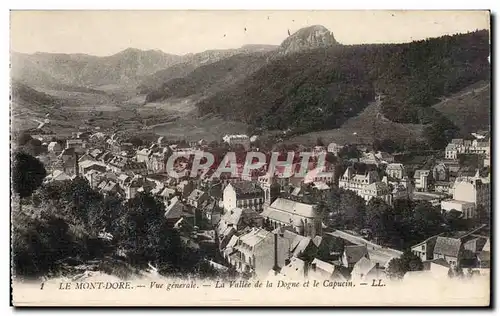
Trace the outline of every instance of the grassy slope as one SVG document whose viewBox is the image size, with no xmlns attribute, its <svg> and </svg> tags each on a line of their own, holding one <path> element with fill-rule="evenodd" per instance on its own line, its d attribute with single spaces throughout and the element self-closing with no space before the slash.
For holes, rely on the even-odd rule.
<svg viewBox="0 0 500 316">
<path fill-rule="evenodd" d="M 491 86 L 489 82 L 485 81 L 481 81 L 457 93 L 437 104 L 432 107 L 441 112 L 465 133 L 473 132 L 482 129 L 486 129 L 490 127 L 491 111 Z"/>
<path fill-rule="evenodd" d="M 374 101 L 363 111 L 358 116 L 348 119 L 340 128 L 309 133 L 290 138 L 289 142 L 296 142 L 314 144 L 319 136 L 326 142 L 334 141 L 341 143 L 371 143 L 375 137 L 397 140 L 410 138 L 421 139 L 424 125 L 412 124 L 403 124 L 390 121 L 381 115 Z M 456 93 L 433 106 L 437 110 L 441 112 L 465 132 L 468 133 L 489 127 L 489 122 L 491 114 L 491 97 L 490 84 L 486 81 L 480 81 Z"/>
<path fill-rule="evenodd" d="M 295 142 L 307 144 L 314 144 L 319 136 L 326 142 L 349 143 L 370 143 L 376 138 L 389 138 L 395 140 L 413 138 L 420 139 L 424 126 L 416 124 L 403 124 L 390 121 L 381 115 L 375 102 L 373 102 L 358 115 L 347 120 L 340 128 L 308 133 L 291 138 L 288 142 Z"/>
</svg>

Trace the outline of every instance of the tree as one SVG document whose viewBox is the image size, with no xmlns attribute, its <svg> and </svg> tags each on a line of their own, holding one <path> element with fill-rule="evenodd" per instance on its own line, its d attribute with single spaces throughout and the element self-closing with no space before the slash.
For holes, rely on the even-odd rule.
<svg viewBox="0 0 500 316">
<path fill-rule="evenodd" d="M 393 242 L 396 240 L 401 239 L 399 235 L 395 233 L 394 214 L 390 206 L 386 204 L 382 199 L 374 198 L 369 201 L 367 205 L 366 216 L 366 222 L 378 242 L 385 243 Z"/>
<path fill-rule="evenodd" d="M 409 249 L 402 254 L 401 258 L 395 258 L 390 261 L 387 270 L 389 277 L 393 278 L 400 279 L 409 271 L 419 271 L 423 270 L 423 264 L 420 258 L 412 253 Z"/>
<path fill-rule="evenodd" d="M 458 128 L 448 119 L 442 115 L 439 116 L 434 122 L 424 129 L 424 136 L 430 148 L 435 149 L 444 149 L 451 140 L 458 132 Z"/>
<path fill-rule="evenodd" d="M 323 139 L 320 137 L 319 136 L 316 140 L 316 146 L 325 146 Z"/>
<path fill-rule="evenodd" d="M 36 158 L 28 154 L 21 152 L 16 152 L 14 156 L 14 163 L 12 173 L 12 184 L 14 192 L 19 196 L 19 211 L 22 208 L 21 203 L 23 198 L 29 197 L 42 183 L 47 174 L 44 165 Z"/>
</svg>

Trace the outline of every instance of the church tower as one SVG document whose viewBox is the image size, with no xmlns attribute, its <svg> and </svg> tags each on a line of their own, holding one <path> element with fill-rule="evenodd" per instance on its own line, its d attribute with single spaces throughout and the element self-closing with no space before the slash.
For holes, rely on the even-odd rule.
<svg viewBox="0 0 500 316">
<path fill-rule="evenodd" d="M 267 181 L 265 181 L 261 182 L 261 186 L 264 192 L 264 208 L 270 205 L 279 197 L 281 190 L 281 186 L 277 182 L 274 176 L 268 175 L 267 176 Z"/>
</svg>

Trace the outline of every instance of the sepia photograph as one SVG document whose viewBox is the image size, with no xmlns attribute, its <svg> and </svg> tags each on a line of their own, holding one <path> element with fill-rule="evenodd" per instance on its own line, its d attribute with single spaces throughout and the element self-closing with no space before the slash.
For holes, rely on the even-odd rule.
<svg viewBox="0 0 500 316">
<path fill-rule="evenodd" d="M 18 307 L 59 306 L 172 306 L 487 307 L 491 306 L 490 246 L 492 237 L 491 146 L 492 77 L 490 11 L 486 10 L 308 10 L 296 11 L 274 10 L 10 10 L 10 243 L 11 305 Z"/>
</svg>

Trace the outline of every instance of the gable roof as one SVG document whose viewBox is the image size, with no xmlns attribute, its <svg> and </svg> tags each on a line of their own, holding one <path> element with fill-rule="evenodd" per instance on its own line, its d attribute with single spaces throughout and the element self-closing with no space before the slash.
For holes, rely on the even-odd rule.
<svg viewBox="0 0 500 316">
<path fill-rule="evenodd" d="M 347 261 L 350 264 L 358 262 L 362 257 L 367 256 L 368 256 L 368 251 L 366 245 L 352 245 L 350 246 L 345 246 L 344 251 Z"/>
<path fill-rule="evenodd" d="M 365 257 L 361 257 L 356 263 L 353 268 L 352 273 L 354 275 L 362 276 L 366 276 L 370 271 L 376 267 L 376 263 L 369 259 Z"/>
<path fill-rule="evenodd" d="M 303 260 L 295 257 L 292 257 L 289 264 L 284 266 L 279 273 L 283 276 L 288 277 L 294 279 L 300 279 L 305 276 L 306 264 Z"/>
<path fill-rule="evenodd" d="M 290 200 L 283 198 L 278 198 L 267 208 L 270 209 L 275 210 L 287 213 L 304 217 L 313 218 L 316 216 L 315 205 L 313 204 L 308 204 Z"/>
<path fill-rule="evenodd" d="M 188 197 L 188 199 L 199 200 L 205 193 L 204 191 L 197 189 L 196 189 L 192 191 Z"/>
<path fill-rule="evenodd" d="M 433 253 L 438 254 L 446 255 L 447 256 L 458 257 L 460 250 L 462 244 L 460 239 L 439 236 L 437 238 Z"/>
<path fill-rule="evenodd" d="M 403 164 L 399 163 L 391 163 L 387 166 L 386 170 L 403 170 L 404 168 Z"/>
<path fill-rule="evenodd" d="M 261 187 L 255 183 L 254 182 L 246 181 L 241 181 L 243 182 L 239 182 L 228 184 L 233 187 L 236 193 L 237 198 L 246 198 L 246 197 L 250 198 L 256 196 L 263 195 L 263 191 Z"/>
<path fill-rule="evenodd" d="M 176 196 L 171 199 L 170 203 L 166 209 L 165 213 L 165 217 L 168 219 L 176 219 L 181 217 L 183 212 L 184 207 L 182 203 L 179 200 L 177 196 Z"/>
</svg>

